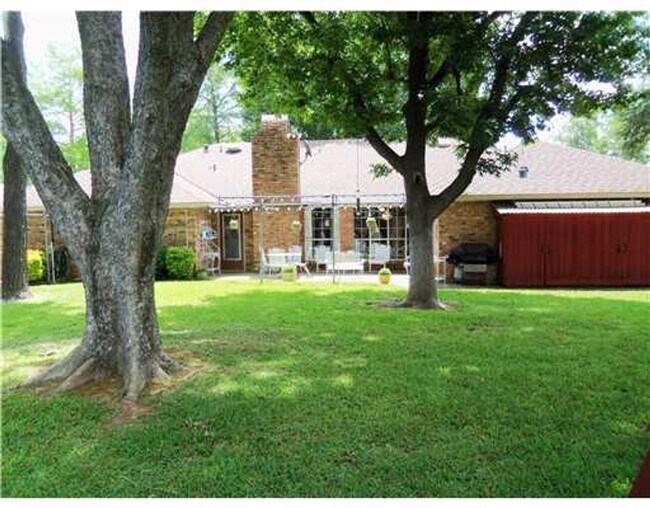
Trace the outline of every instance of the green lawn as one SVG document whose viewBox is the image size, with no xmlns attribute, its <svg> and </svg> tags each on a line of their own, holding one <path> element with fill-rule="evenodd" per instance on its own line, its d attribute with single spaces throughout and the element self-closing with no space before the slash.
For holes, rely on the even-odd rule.
<svg viewBox="0 0 650 508">
<path fill-rule="evenodd" d="M 54 361 L 80 340 L 83 324 L 82 288 L 77 284 L 35 288 L 33 301 L 3 305 L 3 338 L 2 467 L 4 496 L 37 496 L 342 497 L 625 496 L 650 442 L 644 428 L 650 419 L 650 293 L 639 291 L 566 291 L 442 290 L 442 297 L 454 307 L 447 313 L 385 308 L 380 303 L 401 296 L 401 290 L 359 285 L 301 285 L 273 282 L 219 281 L 159 283 L 156 289 L 164 343 L 201 370 L 179 382 L 176 389 L 143 397 L 152 414 L 127 424 L 110 421 L 119 412 L 115 403 L 79 394 L 47 395 L 6 389 L 37 367 Z"/>
</svg>

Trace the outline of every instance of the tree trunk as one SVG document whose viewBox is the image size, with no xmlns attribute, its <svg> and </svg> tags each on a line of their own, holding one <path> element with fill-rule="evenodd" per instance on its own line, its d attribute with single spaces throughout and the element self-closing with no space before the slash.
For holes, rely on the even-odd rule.
<svg viewBox="0 0 650 508">
<path fill-rule="evenodd" d="M 4 177 L 4 206 L 2 272 L 2 300 L 8 300 L 25 298 L 29 296 L 27 273 L 26 252 L 27 243 L 26 186 L 26 177 L 18 157 L 11 143 L 8 143 L 3 163 Z"/>
<path fill-rule="evenodd" d="M 61 381 L 60 389 L 69 389 L 91 380 L 111 376 L 120 376 L 123 381 L 123 396 L 129 400 L 137 399 L 147 381 L 165 376 L 175 365 L 162 351 L 158 330 L 154 297 L 155 254 L 167 215 L 175 165 L 187 119 L 213 55 L 233 14 L 212 12 L 208 17 L 198 37 L 194 37 L 194 16 L 192 12 L 141 13 L 139 60 L 131 114 L 128 82 L 119 13 L 78 13 L 84 68 L 84 109 L 91 164 L 92 190 L 91 197 L 84 193 L 51 135 L 30 93 L 16 71 L 16 52 L 3 40 L 2 65 L 3 119 L 9 141 L 14 143 L 38 192 L 81 273 L 86 302 L 86 326 L 83 341 L 70 354 L 43 373 L 27 381 L 27 387 L 49 381 Z"/>
<path fill-rule="evenodd" d="M 406 210 L 409 232 L 409 255 L 411 264 L 408 293 L 404 306 L 426 309 L 440 309 L 444 308 L 437 296 L 437 286 L 435 278 L 433 248 L 433 231 L 434 209 L 431 205 L 428 190 L 422 186 L 422 182 L 416 177 L 411 183 L 405 177 L 406 197 Z"/>
<path fill-rule="evenodd" d="M 100 249 L 89 254 L 90 264 L 81 272 L 85 290 L 86 312 L 86 324 L 82 343 L 70 354 L 42 374 L 27 381 L 25 386 L 34 386 L 50 381 L 59 381 L 61 390 L 71 389 L 87 382 L 113 376 L 120 376 L 123 380 L 123 397 L 135 401 L 148 381 L 163 378 L 175 368 L 174 362 L 163 353 L 157 323 L 154 295 L 154 261 L 143 258 L 138 259 L 127 254 L 121 241 L 117 238 L 103 237 Z M 116 236 L 121 231 L 116 229 L 112 236 Z"/>
<path fill-rule="evenodd" d="M 13 143 L 8 141 L 3 163 L 4 179 L 4 204 L 2 274 L 2 300 L 8 300 L 29 297 L 26 259 L 27 237 L 26 192 L 26 175 L 19 156 Z M 20 13 L 16 12 L 6 12 L 3 16 L 5 22 L 7 46 L 16 56 L 16 68 L 19 79 L 24 82 L 26 73 L 23 45 L 24 30 Z"/>
</svg>

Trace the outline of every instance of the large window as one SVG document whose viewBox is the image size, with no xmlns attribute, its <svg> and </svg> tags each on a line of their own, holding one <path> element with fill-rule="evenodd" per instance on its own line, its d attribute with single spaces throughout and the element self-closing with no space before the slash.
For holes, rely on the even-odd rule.
<svg viewBox="0 0 650 508">
<path fill-rule="evenodd" d="M 407 239 L 406 216 L 404 208 L 396 207 L 373 207 L 369 208 L 363 208 L 355 213 L 355 222 L 354 226 L 355 240 L 355 249 L 365 255 L 369 252 L 369 242 L 378 243 L 390 246 L 390 255 L 391 259 L 404 259 L 407 254 Z M 379 232 L 371 235 L 368 229 L 367 220 L 369 217 L 373 217 L 377 224 Z"/>
</svg>

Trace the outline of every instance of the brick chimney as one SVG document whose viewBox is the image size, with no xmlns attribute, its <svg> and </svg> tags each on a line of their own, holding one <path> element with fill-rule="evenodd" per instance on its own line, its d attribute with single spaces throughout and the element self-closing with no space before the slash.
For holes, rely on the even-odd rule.
<svg viewBox="0 0 650 508">
<path fill-rule="evenodd" d="M 296 195 L 300 193 L 299 163 L 299 141 L 296 135 L 291 134 L 289 121 L 286 116 L 272 115 L 262 115 L 260 132 L 252 137 L 252 182 L 254 195 Z"/>
<path fill-rule="evenodd" d="M 276 195 L 295 196 L 300 194 L 299 147 L 299 138 L 291 133 L 289 121 L 286 116 L 262 115 L 260 131 L 251 139 L 252 159 L 252 180 L 254 196 L 271 196 Z M 276 210 L 262 212 L 258 209 L 252 212 L 251 232 L 250 236 L 251 244 L 248 250 L 253 254 L 247 257 L 247 270 L 257 270 L 259 263 L 259 246 L 263 245 L 265 251 L 273 247 L 288 250 L 291 246 L 304 244 L 304 225 L 299 231 L 292 228 L 293 221 L 304 222 L 304 212 L 296 209 L 281 208 Z M 259 235 L 263 230 L 263 238 Z M 272 202 L 268 202 L 272 207 Z"/>
</svg>

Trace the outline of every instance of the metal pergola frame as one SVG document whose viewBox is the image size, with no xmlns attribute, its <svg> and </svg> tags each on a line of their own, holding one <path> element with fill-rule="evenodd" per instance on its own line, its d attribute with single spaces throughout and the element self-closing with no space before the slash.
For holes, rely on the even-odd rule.
<svg viewBox="0 0 650 508">
<path fill-rule="evenodd" d="M 294 195 L 288 194 L 247 196 L 215 196 L 217 202 L 210 207 L 216 212 L 239 212 L 258 211 L 263 212 L 285 210 L 298 210 L 329 207 L 335 212 L 340 209 L 351 208 L 368 208 L 382 206 L 392 206 L 403 207 L 407 201 L 404 193 L 384 194 L 366 194 L 356 193 L 351 194 Z M 264 250 L 264 213 L 260 213 L 260 248 Z M 336 270 L 332 270 L 332 282 L 336 283 Z M 263 281 L 262 265 L 260 262 L 259 279 Z M 332 249 L 332 260 L 335 264 L 335 249 Z M 406 248 L 408 253 L 408 241 L 406 241 Z"/>
</svg>

